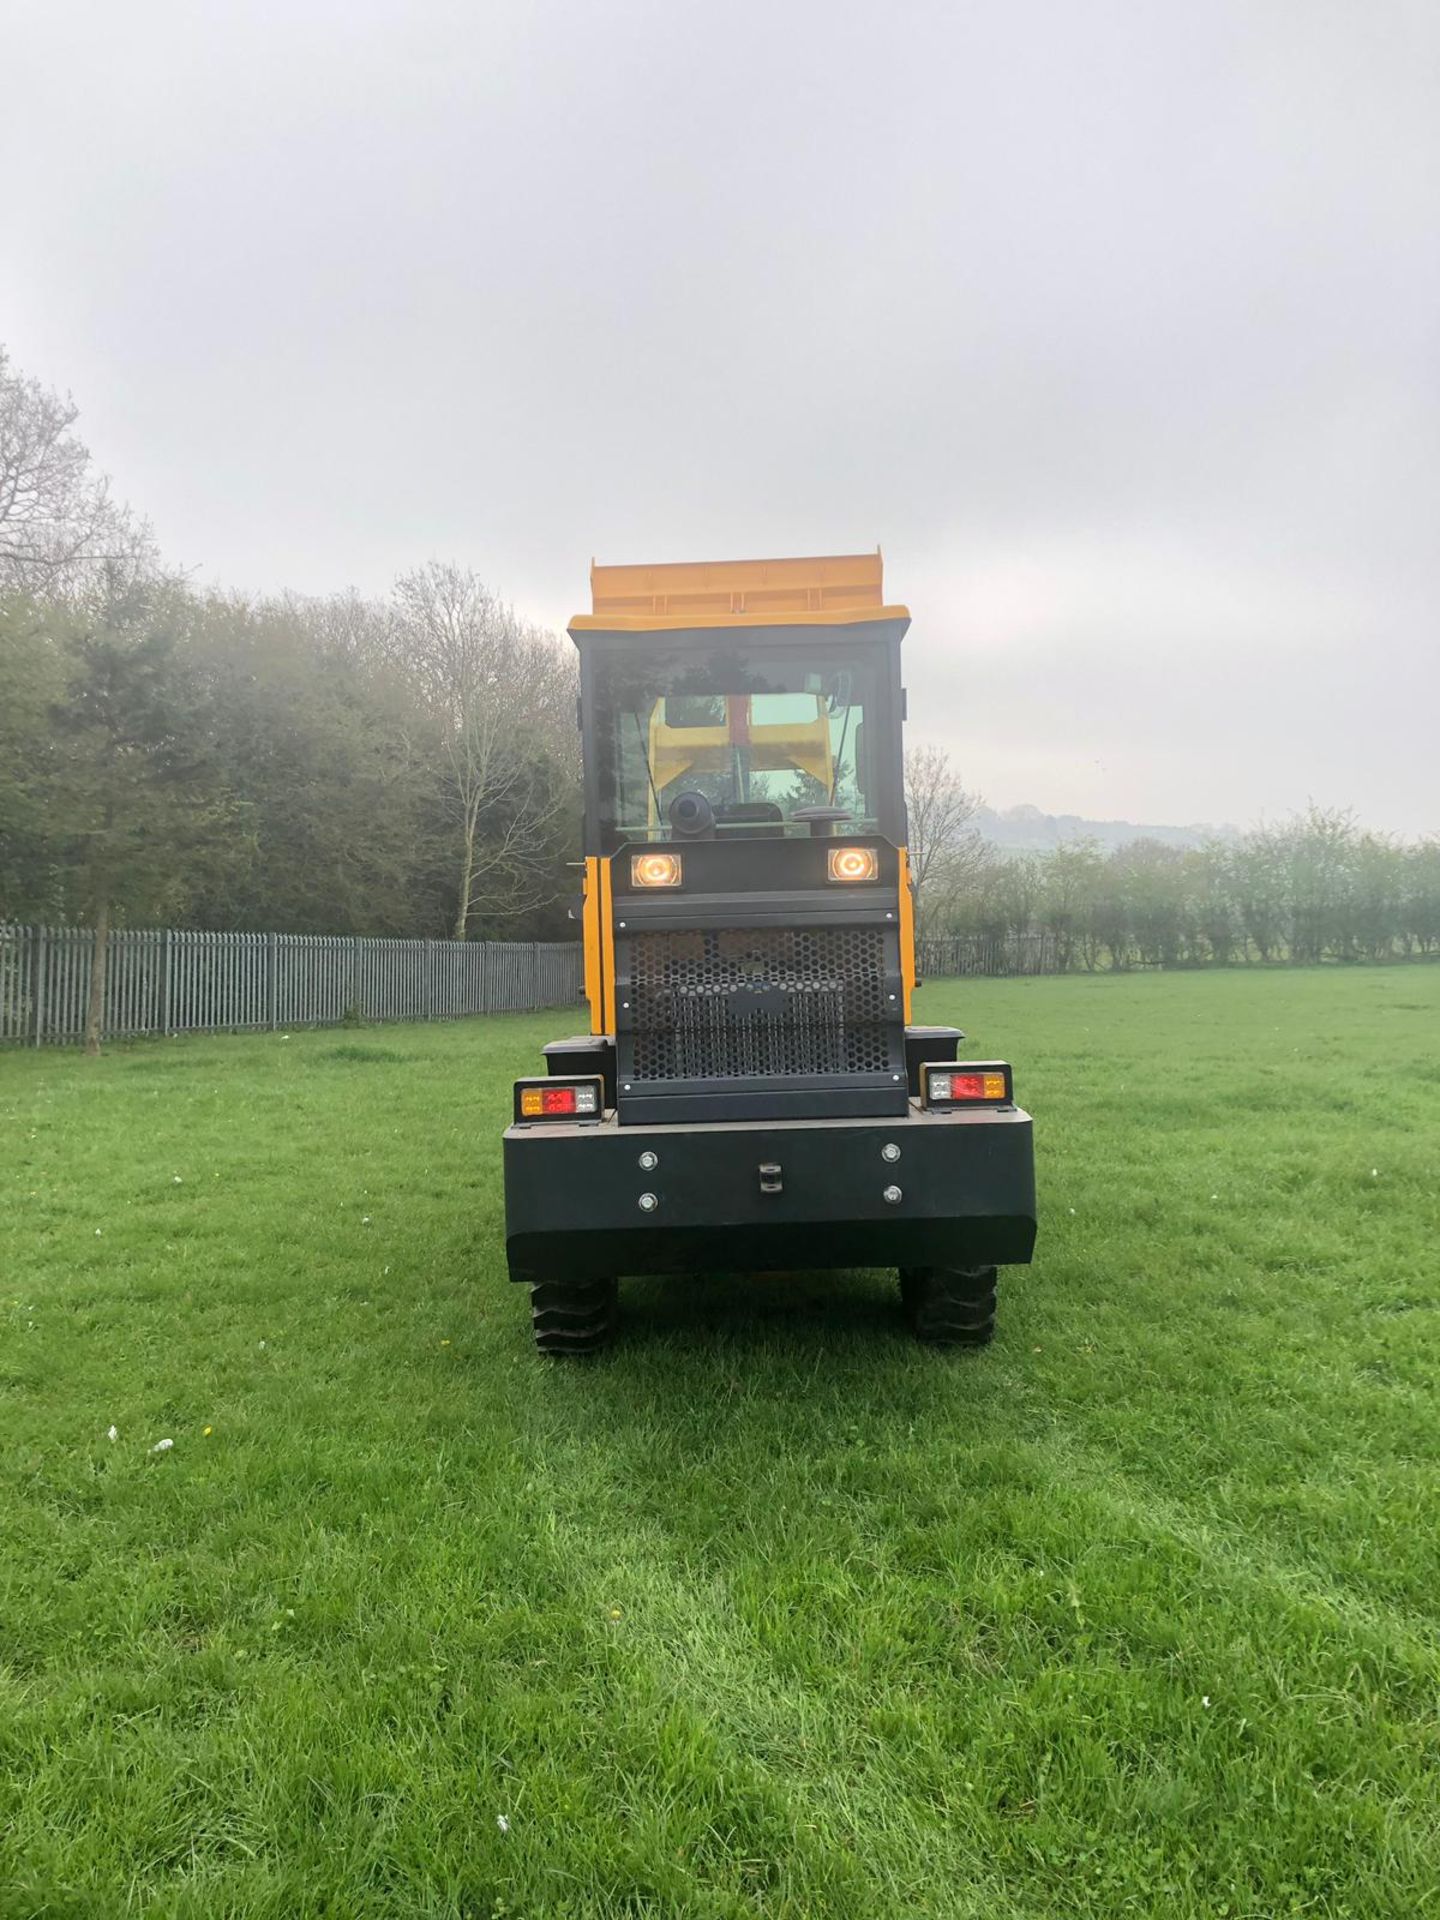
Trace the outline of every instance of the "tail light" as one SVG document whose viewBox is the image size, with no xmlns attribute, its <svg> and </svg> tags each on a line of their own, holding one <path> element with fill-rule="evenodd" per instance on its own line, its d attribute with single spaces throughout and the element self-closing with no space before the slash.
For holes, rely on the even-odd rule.
<svg viewBox="0 0 1440 1920">
<path fill-rule="evenodd" d="M 920 1068 L 921 1101 L 926 1108 L 945 1109 L 1013 1104 L 1013 1079 L 1010 1065 L 1000 1062 L 926 1062 Z"/>
<path fill-rule="evenodd" d="M 515 1083 L 514 1117 L 517 1122 L 529 1123 L 539 1121 L 598 1120 L 603 1112 L 603 1079 L 597 1076 L 577 1079 L 539 1078 Z"/>
</svg>

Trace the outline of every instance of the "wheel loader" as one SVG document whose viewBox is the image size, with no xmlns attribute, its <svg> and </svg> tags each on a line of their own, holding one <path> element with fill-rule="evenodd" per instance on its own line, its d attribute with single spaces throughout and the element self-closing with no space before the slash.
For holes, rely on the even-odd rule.
<svg viewBox="0 0 1440 1920">
<path fill-rule="evenodd" d="M 885 604 L 881 553 L 697 564 L 591 565 L 592 609 L 569 624 L 579 656 L 584 781 L 583 944 L 590 1031 L 545 1046 L 542 1071 L 517 1082 L 503 1149 L 509 1277 L 529 1287 L 535 1342 L 546 1354 L 589 1354 L 613 1336 L 622 1276 L 892 1267 L 913 1332 L 926 1342 L 982 1346 L 994 1332 L 997 1266 L 1030 1261 L 1036 1230 L 1031 1117 L 1017 1106 L 1007 1061 L 960 1059 L 960 1029 L 911 1023 L 917 955 L 903 780 L 905 606 Z"/>
</svg>

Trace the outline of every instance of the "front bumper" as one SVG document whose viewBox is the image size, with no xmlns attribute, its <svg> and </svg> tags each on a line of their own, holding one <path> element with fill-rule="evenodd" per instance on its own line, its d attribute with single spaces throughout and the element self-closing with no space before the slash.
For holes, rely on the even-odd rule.
<svg viewBox="0 0 1440 1920">
<path fill-rule="evenodd" d="M 1032 1122 L 1019 1108 L 932 1112 L 912 1102 L 904 1116 L 619 1127 L 612 1112 L 599 1122 L 514 1125 L 504 1134 L 507 1252 L 511 1279 L 522 1282 L 661 1273 L 887 1266 L 971 1267 L 1029 1262 L 1036 1234 Z M 652 1170 L 638 1164 L 646 1153 L 657 1156 Z M 641 1209 L 644 1194 L 654 1195 L 654 1210 Z"/>
</svg>

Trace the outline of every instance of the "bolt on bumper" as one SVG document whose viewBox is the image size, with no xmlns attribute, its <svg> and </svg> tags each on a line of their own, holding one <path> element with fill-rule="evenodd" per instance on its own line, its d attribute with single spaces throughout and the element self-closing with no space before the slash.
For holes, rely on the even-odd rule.
<svg viewBox="0 0 1440 1920">
<path fill-rule="evenodd" d="M 956 1267 L 1027 1262 L 1036 1238 L 1032 1122 L 1017 1108 L 934 1113 L 912 1104 L 902 1117 L 618 1127 L 611 1115 L 599 1124 L 514 1126 L 504 1136 L 507 1252 L 512 1279 L 585 1278 L 624 1274 L 929 1265 Z"/>
</svg>

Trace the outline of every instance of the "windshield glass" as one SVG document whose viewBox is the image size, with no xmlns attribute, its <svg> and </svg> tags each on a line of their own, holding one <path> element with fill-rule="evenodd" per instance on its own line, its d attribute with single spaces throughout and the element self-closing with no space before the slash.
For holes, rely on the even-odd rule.
<svg viewBox="0 0 1440 1920">
<path fill-rule="evenodd" d="M 608 848 L 627 840 L 669 837 L 668 806 L 681 792 L 701 793 L 713 806 L 719 835 L 780 832 L 799 809 L 821 806 L 842 806 L 860 829 L 874 829 L 876 804 L 866 727 L 878 748 L 877 716 L 884 657 L 874 648 L 805 645 L 748 652 L 731 641 L 723 646 L 609 654 L 596 660 L 594 732 L 602 831 Z"/>
</svg>

